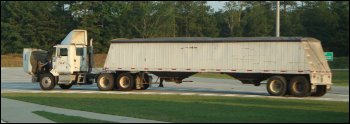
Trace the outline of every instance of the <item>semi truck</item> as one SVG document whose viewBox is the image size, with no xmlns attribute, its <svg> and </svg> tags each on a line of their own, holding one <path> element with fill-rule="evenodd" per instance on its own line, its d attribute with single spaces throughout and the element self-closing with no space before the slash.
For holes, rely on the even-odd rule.
<svg viewBox="0 0 350 124">
<path fill-rule="evenodd" d="M 69 89 L 73 85 L 80 85 L 97 83 L 98 89 L 102 91 L 118 90 L 122 91 L 139 90 L 145 90 L 153 83 L 151 74 L 157 76 L 161 85 L 163 81 L 179 83 L 185 82 L 183 80 L 197 73 L 218 73 L 228 75 L 240 81 L 244 84 L 251 84 L 258 86 L 267 79 L 266 88 L 269 94 L 273 96 L 283 96 L 288 95 L 297 97 L 314 96 L 322 96 L 331 89 L 332 75 L 329 66 L 323 53 L 321 42 L 315 38 L 305 37 L 231 37 L 221 38 L 199 37 L 171 37 L 149 38 L 136 38 L 128 39 L 124 38 L 112 39 L 109 48 L 108 53 L 103 68 L 101 72 L 92 72 L 93 66 L 93 49 L 92 40 L 88 41 L 86 30 L 72 30 L 63 40 L 60 44 L 54 46 L 55 52 L 51 54 L 44 50 L 33 48 L 24 48 L 23 53 L 23 65 L 24 71 L 32 76 L 32 82 L 39 82 L 40 86 L 42 90 L 52 90 L 57 85 L 63 89 Z"/>
</svg>

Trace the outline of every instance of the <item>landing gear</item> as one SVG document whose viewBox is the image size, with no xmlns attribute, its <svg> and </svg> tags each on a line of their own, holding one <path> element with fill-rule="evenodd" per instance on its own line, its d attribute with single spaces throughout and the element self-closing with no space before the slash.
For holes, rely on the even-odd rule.
<svg viewBox="0 0 350 124">
<path fill-rule="evenodd" d="M 160 78 L 160 83 L 158 87 L 162 87 L 163 88 L 164 87 L 163 84 L 164 79 Z"/>
</svg>

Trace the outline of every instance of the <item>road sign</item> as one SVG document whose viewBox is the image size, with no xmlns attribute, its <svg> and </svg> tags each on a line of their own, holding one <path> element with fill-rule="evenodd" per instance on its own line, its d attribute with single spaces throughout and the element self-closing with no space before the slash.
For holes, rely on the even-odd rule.
<svg viewBox="0 0 350 124">
<path fill-rule="evenodd" d="M 324 52 L 325 57 L 326 55 L 326 60 L 329 61 L 333 61 L 333 52 Z"/>
</svg>

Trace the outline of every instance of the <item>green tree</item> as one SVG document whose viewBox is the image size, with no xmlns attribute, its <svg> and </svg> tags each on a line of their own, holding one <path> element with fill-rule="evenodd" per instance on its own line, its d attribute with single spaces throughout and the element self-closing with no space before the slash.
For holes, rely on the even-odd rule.
<svg viewBox="0 0 350 124">
<path fill-rule="evenodd" d="M 274 27 L 275 29 L 275 14 L 271 9 L 271 4 L 266 2 L 247 2 L 246 11 L 245 15 L 242 20 L 243 25 L 244 29 L 243 35 L 246 36 L 252 36 L 256 37 L 263 36 L 274 36 L 275 32 Z"/>
<path fill-rule="evenodd" d="M 334 51 L 336 56 L 348 56 L 349 50 L 349 1 L 335 1 L 331 2 L 331 10 L 334 15 L 337 16 L 337 23 L 335 31 L 335 37 L 334 35 L 331 39 L 332 51 Z"/>
<path fill-rule="evenodd" d="M 333 46 L 331 43 L 332 37 L 334 37 L 336 32 L 337 22 L 337 18 L 335 14 L 333 14 L 329 7 L 329 2 L 321 1 L 317 1 L 319 2 L 308 2 L 305 6 L 304 11 L 301 15 L 301 21 L 307 33 L 306 36 L 313 37 L 314 37 L 322 41 L 322 45 L 324 46 L 325 51 L 333 51 L 334 48 L 331 47 Z"/>
<path fill-rule="evenodd" d="M 222 15 L 224 18 L 224 20 L 229 30 L 229 36 L 242 36 L 242 22 L 241 24 L 242 15 L 244 4 L 244 2 L 240 1 L 228 1 L 230 2 L 226 2 L 224 8 L 225 12 L 224 15 Z"/>
</svg>

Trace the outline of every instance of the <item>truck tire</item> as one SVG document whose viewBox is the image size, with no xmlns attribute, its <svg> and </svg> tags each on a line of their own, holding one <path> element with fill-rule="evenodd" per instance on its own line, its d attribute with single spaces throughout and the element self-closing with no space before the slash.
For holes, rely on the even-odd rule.
<svg viewBox="0 0 350 124">
<path fill-rule="evenodd" d="M 59 84 L 59 87 L 62 89 L 70 89 L 71 88 L 73 84 Z"/>
<path fill-rule="evenodd" d="M 267 84 L 267 90 L 270 95 L 275 96 L 282 96 L 286 94 L 287 88 L 287 83 L 286 79 L 282 76 L 273 76 L 269 78 Z"/>
<path fill-rule="evenodd" d="M 104 74 L 100 74 L 97 79 L 97 85 L 99 89 L 99 90 L 104 91 L 108 91 L 113 90 L 114 86 L 114 78 L 112 74 L 108 73 L 102 73 Z"/>
<path fill-rule="evenodd" d="M 145 89 L 149 88 L 150 83 L 148 74 L 144 74 L 144 81 L 142 81 L 142 86 L 141 89 L 138 90 L 147 90 Z M 136 85 L 139 85 L 137 84 L 141 82 L 140 80 L 142 79 L 137 75 L 136 75 L 134 80 Z M 136 89 L 136 86 L 133 87 Z"/>
<path fill-rule="evenodd" d="M 317 85 L 316 88 L 316 92 L 312 93 L 311 96 L 321 97 L 321 96 L 325 95 L 327 91 L 326 86 L 327 85 Z"/>
<path fill-rule="evenodd" d="M 40 78 L 40 86 L 42 90 L 50 90 L 54 89 L 54 88 L 56 84 L 55 79 L 54 81 L 54 76 L 49 73 L 45 73 L 41 75 Z"/>
<path fill-rule="evenodd" d="M 289 90 L 291 95 L 297 97 L 303 97 L 310 96 L 311 94 L 311 89 L 310 84 L 306 77 L 302 76 L 297 76 L 292 78 L 289 84 Z"/>
<path fill-rule="evenodd" d="M 150 84 L 151 83 L 149 79 L 149 75 L 147 74 L 145 74 L 144 77 L 146 81 L 145 83 L 147 84 L 143 84 L 143 86 L 142 90 L 145 90 L 149 88 Z"/>
<path fill-rule="evenodd" d="M 135 82 L 133 76 L 129 73 L 125 72 L 127 73 L 123 73 L 119 75 L 117 79 L 118 79 L 116 83 L 118 88 L 118 90 L 123 91 L 129 91 L 133 89 L 135 85 Z"/>
</svg>

